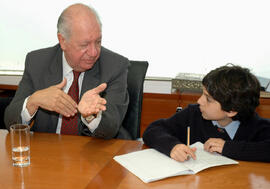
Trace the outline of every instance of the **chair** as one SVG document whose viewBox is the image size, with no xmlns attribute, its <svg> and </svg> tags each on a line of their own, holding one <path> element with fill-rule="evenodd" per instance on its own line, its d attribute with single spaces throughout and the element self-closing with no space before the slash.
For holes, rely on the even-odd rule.
<svg viewBox="0 0 270 189">
<path fill-rule="evenodd" d="M 128 76 L 127 81 L 128 85 L 129 101 L 127 112 L 122 124 L 125 129 L 129 132 L 132 138 L 132 139 L 136 139 L 140 137 L 140 130 L 141 112 L 142 108 L 143 90 L 143 86 L 146 73 L 148 66 L 148 62 L 146 61 L 130 61 L 130 66 L 128 72 Z"/>
<path fill-rule="evenodd" d="M 4 113 L 7 106 L 8 106 L 12 99 L 12 97 L 4 97 L 0 96 L 0 129 L 6 129 L 4 122 Z"/>
</svg>

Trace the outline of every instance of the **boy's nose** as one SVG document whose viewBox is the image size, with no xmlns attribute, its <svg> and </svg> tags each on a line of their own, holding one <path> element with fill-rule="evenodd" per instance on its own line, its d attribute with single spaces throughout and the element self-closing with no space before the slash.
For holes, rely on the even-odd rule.
<svg viewBox="0 0 270 189">
<path fill-rule="evenodd" d="M 200 96 L 197 101 L 197 103 L 201 105 L 201 100 L 202 102 L 201 98 L 202 100 L 202 96 Z"/>
</svg>

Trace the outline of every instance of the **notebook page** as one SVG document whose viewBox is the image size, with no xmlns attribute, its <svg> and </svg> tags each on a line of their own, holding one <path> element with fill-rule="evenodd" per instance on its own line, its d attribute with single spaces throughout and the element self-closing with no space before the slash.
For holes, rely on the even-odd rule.
<svg viewBox="0 0 270 189">
<path fill-rule="evenodd" d="M 197 158 L 198 159 L 194 160 L 191 158 L 183 163 L 186 167 L 188 167 L 196 173 L 207 168 L 217 166 L 233 164 L 238 164 L 238 162 L 236 161 L 221 155 L 217 153 L 212 153 L 205 151 L 204 152 L 203 145 L 201 142 L 197 142 L 190 146 L 192 147 L 196 147 L 197 149 L 195 153 Z"/>
<path fill-rule="evenodd" d="M 146 149 L 139 151 L 130 153 L 118 156 L 115 156 L 114 159 L 115 160 L 131 172 L 142 180 L 142 181 L 147 183 L 153 181 L 158 180 L 169 177 L 184 174 L 195 174 L 183 165 L 183 163 L 178 162 L 159 152 L 153 149 Z"/>
</svg>

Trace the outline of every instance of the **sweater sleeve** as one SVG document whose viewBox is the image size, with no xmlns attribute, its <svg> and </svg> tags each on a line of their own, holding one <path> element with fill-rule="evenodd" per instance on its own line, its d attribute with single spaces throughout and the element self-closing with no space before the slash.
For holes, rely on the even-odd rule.
<svg viewBox="0 0 270 189">
<path fill-rule="evenodd" d="M 270 162 L 270 121 L 266 119 L 261 118 L 258 116 L 254 116 L 253 120 L 249 121 L 249 123 L 245 123 L 244 127 L 241 128 L 241 130 L 237 131 L 238 137 L 237 135 L 236 139 L 230 141 L 226 141 L 223 149 L 222 154 L 228 157 L 239 160 L 250 161 L 255 161 Z"/>
<path fill-rule="evenodd" d="M 222 153 L 223 155 L 234 159 L 248 161 L 255 161 L 270 162 L 270 141 L 253 142 L 237 141 L 238 142 L 232 141 L 226 141 Z"/>
<path fill-rule="evenodd" d="M 183 109 L 182 111 L 178 112 L 169 118 L 167 119 L 162 119 L 155 121 L 148 126 L 143 135 L 143 139 L 145 144 L 151 148 L 154 148 L 159 151 L 169 156 L 171 151 L 173 147 L 177 144 L 185 143 L 186 141 L 186 128 L 188 124 L 188 118 L 189 110 L 187 109 Z"/>
</svg>

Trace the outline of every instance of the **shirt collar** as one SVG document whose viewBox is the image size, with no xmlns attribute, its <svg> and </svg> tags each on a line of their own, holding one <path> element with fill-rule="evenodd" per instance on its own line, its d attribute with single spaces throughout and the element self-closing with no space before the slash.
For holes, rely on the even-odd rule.
<svg viewBox="0 0 270 189">
<path fill-rule="evenodd" d="M 70 72 L 72 72 L 73 69 L 71 67 L 67 62 L 66 57 L 65 59 L 64 51 L 62 56 L 64 57 L 62 57 L 63 63 L 63 77 L 67 76 Z"/>
<path fill-rule="evenodd" d="M 233 139 L 239 127 L 240 123 L 240 121 L 236 120 L 237 121 L 233 121 L 226 126 L 224 127 L 220 126 L 217 121 L 212 120 L 213 125 L 216 125 L 217 127 L 225 129 L 228 134 L 229 135 L 231 139 Z"/>
</svg>

